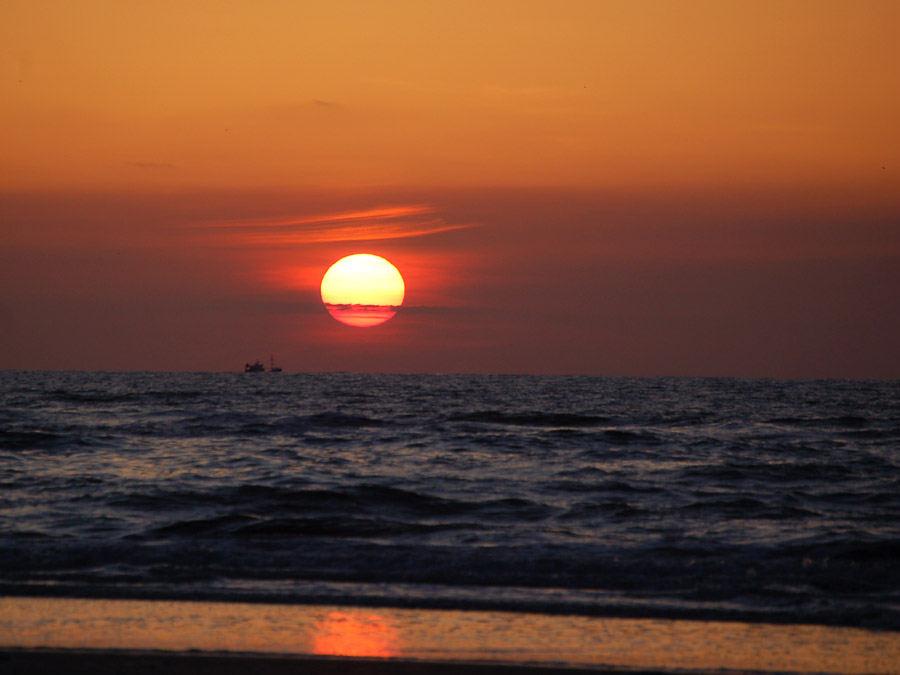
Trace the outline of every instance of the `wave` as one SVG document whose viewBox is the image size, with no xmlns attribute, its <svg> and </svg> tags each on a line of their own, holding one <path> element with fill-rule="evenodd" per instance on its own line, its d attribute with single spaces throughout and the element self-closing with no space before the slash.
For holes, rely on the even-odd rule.
<svg viewBox="0 0 900 675">
<path fill-rule="evenodd" d="M 453 422 L 469 422 L 485 424 L 544 427 L 554 428 L 559 427 L 574 427 L 597 426 L 610 423 L 612 418 L 603 416 L 563 413 L 521 412 L 507 412 L 496 410 L 481 410 L 451 415 L 446 419 Z"/>
<path fill-rule="evenodd" d="M 197 390 L 181 390 L 173 391 L 169 390 L 121 391 L 102 389 L 89 391 L 54 390 L 48 393 L 48 399 L 65 403 L 117 405 L 122 404 L 154 404 L 177 405 L 192 401 L 209 401 L 213 399 L 209 391 Z"/>
<path fill-rule="evenodd" d="M 436 602 L 466 607 L 479 606 L 467 589 L 508 589 L 498 597 L 514 595 L 524 589 L 545 589 L 525 596 L 542 611 L 559 611 L 586 597 L 593 602 L 574 611 L 601 612 L 603 598 L 634 607 L 639 598 L 644 616 L 667 611 L 675 607 L 705 608 L 707 612 L 757 614 L 762 617 L 790 616 L 795 621 L 821 621 L 824 613 L 834 622 L 853 624 L 863 619 L 872 626 L 900 628 L 895 562 L 900 552 L 900 541 L 863 543 L 837 540 L 827 544 L 819 538 L 779 548 L 768 546 L 711 546 L 695 538 L 633 547 L 597 545 L 560 545 L 456 546 L 398 543 L 389 545 L 354 540 L 353 533 L 372 526 L 378 535 L 397 536 L 395 522 L 347 521 L 337 526 L 326 521 L 290 519 L 252 525 L 249 521 L 198 525 L 178 532 L 167 548 L 135 539 L 99 544 L 86 549 L 75 542 L 48 542 L 46 538 L 23 535 L 16 540 L 28 543 L 29 550 L 5 548 L 0 552 L 0 589 L 38 589 L 48 579 L 56 586 L 78 584 L 79 589 L 122 593 L 122 584 L 137 584 L 129 594 L 193 592 L 203 588 L 220 599 L 240 599 L 234 589 L 243 587 L 259 594 L 266 588 L 255 581 L 297 584 L 292 599 L 302 599 L 303 590 L 333 583 L 357 585 L 335 589 L 337 599 L 354 602 L 377 589 L 387 589 L 387 600 L 400 603 L 419 596 L 418 605 Z M 203 535 L 211 527 L 235 527 L 238 536 L 226 540 Z M 299 534 L 303 536 L 303 544 L 284 545 Z M 429 534 L 442 526 L 418 525 Z M 406 527 L 399 527 L 402 536 L 416 536 Z M 325 531 L 328 545 L 316 543 Z M 278 595 L 286 599 L 283 585 Z"/>
<path fill-rule="evenodd" d="M 239 375 L 12 373 L 0 381 L 0 589 L 68 589 L 100 593 L 308 598 L 320 592 L 339 602 L 377 597 L 388 602 L 529 604 L 547 611 L 594 611 L 601 605 L 663 613 L 674 607 L 817 620 L 826 615 L 900 627 L 900 509 L 898 383 L 786 382 L 441 376 L 291 375 L 267 380 Z"/>
<path fill-rule="evenodd" d="M 74 434 L 45 431 L 30 431 L 4 430 L 0 429 L 0 450 L 14 451 L 33 450 L 57 450 L 71 448 L 90 448 L 98 443 L 97 439 Z"/>
</svg>

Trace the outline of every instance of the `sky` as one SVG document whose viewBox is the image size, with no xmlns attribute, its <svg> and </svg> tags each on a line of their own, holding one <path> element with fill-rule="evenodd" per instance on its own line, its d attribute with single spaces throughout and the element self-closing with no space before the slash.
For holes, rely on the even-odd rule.
<svg viewBox="0 0 900 675">
<path fill-rule="evenodd" d="M 296 1 L 102 0 L 0 0 L 0 369 L 232 371 L 272 355 L 285 371 L 581 374 L 585 375 L 900 378 L 900 40 L 900 4 L 892 0 L 658 0 Z M 355 252 L 384 256 L 398 268 L 407 284 L 404 305 L 390 322 L 358 329 L 333 320 L 321 302 L 319 284 L 331 263 Z"/>
</svg>

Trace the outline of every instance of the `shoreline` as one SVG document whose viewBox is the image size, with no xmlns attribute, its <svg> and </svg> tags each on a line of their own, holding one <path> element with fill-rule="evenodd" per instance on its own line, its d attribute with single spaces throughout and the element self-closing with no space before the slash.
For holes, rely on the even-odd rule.
<svg viewBox="0 0 900 675">
<path fill-rule="evenodd" d="M 135 675 L 165 673 L 169 675 L 203 675 L 207 674 L 236 675 L 295 675 L 299 672 L 312 675 L 537 675 L 555 672 L 577 675 L 626 672 L 630 675 L 664 675 L 664 671 L 648 671 L 567 667 L 555 664 L 511 664 L 338 657 L 320 657 L 305 655 L 284 655 L 212 652 L 208 653 L 114 650 L 46 649 L 0 649 L 0 674 L 23 675 L 39 673 L 65 673 L 73 675 L 102 675 L 126 672 Z"/>
<path fill-rule="evenodd" d="M 39 672 L 82 672 L 97 675 L 116 672 L 198 672 L 216 662 L 230 669 L 225 673 L 297 672 L 298 663 L 308 673 L 478 673 L 593 672 L 664 673 L 679 672 L 828 673 L 844 675 L 893 675 L 900 672 L 900 632 L 842 627 L 664 619 L 637 619 L 531 614 L 515 612 L 221 602 L 118 600 L 0 596 L 0 673 Z"/>
<path fill-rule="evenodd" d="M 190 589 L 179 592 L 170 590 L 149 590 L 132 587 L 125 589 L 60 585 L 46 586 L 13 585 L 0 583 L 0 598 L 35 598 L 110 601 L 183 602 L 294 606 L 332 606 L 354 608 L 475 612 L 498 612 L 555 616 L 574 616 L 606 619 L 663 620 L 784 625 L 802 625 L 893 632 L 900 631 L 900 615 L 877 610 L 798 612 L 776 609 L 723 608 L 715 607 L 632 603 L 627 600 L 598 598 L 582 602 L 568 601 L 542 602 L 519 600 L 468 597 L 464 599 L 418 597 L 406 598 L 399 595 L 324 594 L 298 594 L 287 592 L 237 591 L 232 587 L 227 595 L 215 590 Z"/>
</svg>

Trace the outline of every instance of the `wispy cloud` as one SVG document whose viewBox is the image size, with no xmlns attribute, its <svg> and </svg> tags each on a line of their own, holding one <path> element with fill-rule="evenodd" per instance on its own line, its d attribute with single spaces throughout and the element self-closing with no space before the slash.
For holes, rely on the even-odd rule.
<svg viewBox="0 0 900 675">
<path fill-rule="evenodd" d="M 162 162 L 153 162 L 139 161 L 132 163 L 132 166 L 140 169 L 155 170 L 168 170 L 176 168 L 175 164 Z"/>
<path fill-rule="evenodd" d="M 434 214 L 434 208 L 427 205 L 409 205 L 381 207 L 357 211 L 287 219 L 266 219 L 209 224 L 204 227 L 218 232 L 225 241 L 238 245 L 281 245 L 359 241 L 369 241 L 417 237 L 473 227 L 471 224 L 451 224 Z"/>
</svg>

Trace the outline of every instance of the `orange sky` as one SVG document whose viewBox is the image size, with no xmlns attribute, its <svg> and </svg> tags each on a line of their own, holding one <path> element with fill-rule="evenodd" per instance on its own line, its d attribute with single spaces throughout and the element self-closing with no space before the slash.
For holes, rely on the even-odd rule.
<svg viewBox="0 0 900 675">
<path fill-rule="evenodd" d="M 0 368 L 231 370 L 274 352 L 286 370 L 586 373 L 594 374 L 900 377 L 900 41 L 900 3 L 888 1 L 468 2 L 156 2 L 2 0 L 0 15 Z M 353 329 L 333 321 L 317 298 L 321 275 L 339 257 L 360 251 L 382 255 L 398 266 L 408 285 L 404 310 L 378 329 Z"/>
</svg>

